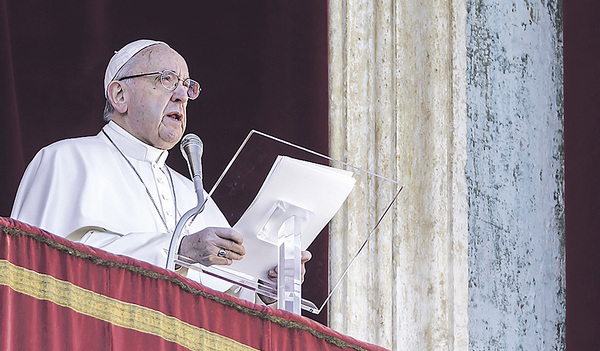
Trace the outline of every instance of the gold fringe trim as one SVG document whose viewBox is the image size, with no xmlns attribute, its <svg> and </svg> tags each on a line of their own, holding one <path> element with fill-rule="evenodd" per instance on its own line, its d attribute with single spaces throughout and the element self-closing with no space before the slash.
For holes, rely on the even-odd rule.
<svg viewBox="0 0 600 351">
<path fill-rule="evenodd" d="M 191 350 L 216 350 L 247 351 L 256 349 L 242 344 L 234 340 L 192 325 L 158 311 L 145 307 L 111 298 L 80 287 L 68 282 L 57 279 L 49 275 L 42 274 L 15 265 L 5 260 L 0 260 L 0 285 L 6 285 L 15 291 L 35 298 L 39 300 L 46 300 L 79 313 L 125 328 L 158 336 L 168 341 L 176 343 Z"/>
<path fill-rule="evenodd" d="M 0 230 L 12 236 L 24 235 L 43 243 L 50 247 L 69 254 L 70 255 L 91 261 L 95 264 L 110 267 L 116 267 L 127 270 L 140 275 L 152 278 L 166 280 L 179 286 L 182 290 L 214 301 L 221 304 L 235 309 L 251 316 L 260 318 L 286 328 L 295 329 L 307 332 L 317 338 L 325 341 L 335 346 L 360 351 L 368 351 L 367 349 L 333 336 L 316 330 L 301 323 L 278 317 L 249 308 L 194 288 L 180 280 L 169 276 L 135 266 L 118 263 L 100 258 L 80 251 L 59 243 L 46 237 L 31 233 L 21 229 L 0 225 Z"/>
</svg>

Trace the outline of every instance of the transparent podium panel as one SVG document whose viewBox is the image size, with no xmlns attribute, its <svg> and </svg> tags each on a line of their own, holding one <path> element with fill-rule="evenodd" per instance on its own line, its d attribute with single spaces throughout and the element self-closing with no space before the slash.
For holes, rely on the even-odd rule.
<svg viewBox="0 0 600 351">
<path fill-rule="evenodd" d="M 232 227 L 243 235 L 246 252 L 245 258 L 228 266 L 203 267 L 181 256 L 176 257 L 174 263 L 195 269 L 256 291 L 261 294 L 278 300 L 278 307 L 299 314 L 301 308 L 318 315 L 346 275 L 351 273 L 351 265 L 373 235 L 392 235 L 377 230 L 402 189 L 401 183 L 355 166 L 339 161 L 305 148 L 257 131 L 251 131 L 209 192 L 209 196 L 217 205 Z M 366 189 L 375 189 L 378 206 L 369 209 L 365 216 L 367 225 L 350 234 L 360 239 L 364 243 L 352 256 L 347 268 L 337 276 L 331 276 L 327 267 L 315 267 L 328 283 L 327 294 L 312 294 L 310 299 L 301 294 L 301 269 L 300 258 L 302 250 L 327 252 L 327 248 L 311 246 L 322 244 L 330 233 L 328 225 L 335 215 L 337 221 L 344 220 L 341 213 L 348 199 L 360 200 L 359 196 Z M 271 282 L 268 277 L 268 270 L 278 266 L 278 282 Z M 312 284 L 308 279 L 303 285 Z M 310 261 L 306 269 L 311 270 Z"/>
</svg>

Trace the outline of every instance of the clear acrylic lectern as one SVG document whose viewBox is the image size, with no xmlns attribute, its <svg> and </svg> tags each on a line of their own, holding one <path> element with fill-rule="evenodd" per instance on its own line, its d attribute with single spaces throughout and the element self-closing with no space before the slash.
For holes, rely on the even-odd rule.
<svg viewBox="0 0 600 351">
<path fill-rule="evenodd" d="M 213 199 L 232 227 L 243 235 L 246 254 L 243 260 L 234 262 L 232 266 L 203 266 L 170 251 L 167 268 L 172 269 L 175 264 L 197 270 L 254 291 L 262 295 L 277 299 L 277 307 L 300 315 L 301 308 L 318 315 L 348 272 L 351 266 L 390 209 L 403 187 L 398 182 L 355 166 L 340 161 L 258 131 L 251 131 L 209 192 L 209 197 Z M 365 238 L 362 245 L 349 262 L 348 266 L 339 277 L 330 277 L 330 287 L 326 297 L 315 303 L 302 298 L 301 291 L 302 268 L 301 263 L 301 251 L 306 249 L 320 233 L 328 235 L 327 225 L 349 196 L 358 189 L 372 188 L 376 184 L 378 202 L 385 204 L 369 211 L 369 220 L 367 232 L 351 233 Z M 195 216 L 202 208 L 200 204 L 182 217 L 182 221 L 193 221 Z M 267 271 L 275 266 L 279 267 L 277 283 L 268 280 Z M 180 223 L 177 227 L 183 227 L 186 223 Z"/>
</svg>

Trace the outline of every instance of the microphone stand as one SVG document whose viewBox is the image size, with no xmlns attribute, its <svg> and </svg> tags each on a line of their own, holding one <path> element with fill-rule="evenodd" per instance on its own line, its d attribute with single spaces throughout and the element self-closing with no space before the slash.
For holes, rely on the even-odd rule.
<svg viewBox="0 0 600 351">
<path fill-rule="evenodd" d="M 196 195 L 198 198 L 198 204 L 193 208 L 183 214 L 175 226 L 175 230 L 171 238 L 171 242 L 169 245 L 169 250 L 167 253 L 167 269 L 173 271 L 175 270 L 175 257 L 177 254 L 176 250 L 179 246 L 179 239 L 183 230 L 189 219 L 198 214 L 204 210 L 204 191 L 202 187 L 202 177 L 198 176 L 194 176 L 194 186 L 196 189 Z"/>
<path fill-rule="evenodd" d="M 187 211 L 180 219 L 177 224 L 171 239 L 167 256 L 166 268 L 169 270 L 174 271 L 175 263 L 175 257 L 177 254 L 176 250 L 178 249 L 180 239 L 183 229 L 191 217 L 196 215 L 201 212 L 204 208 L 204 196 L 202 186 L 199 187 L 201 188 L 197 191 L 198 203 L 195 207 Z M 196 183 L 196 177 L 194 177 L 194 183 Z"/>
<path fill-rule="evenodd" d="M 194 174 L 191 157 L 187 157 L 182 144 L 182 152 L 189 166 L 197 198 L 197 205 L 193 208 L 189 210 L 181 217 L 176 226 L 171 239 L 167 255 L 166 268 L 169 270 L 174 271 L 175 265 L 175 258 L 177 254 L 177 248 L 179 247 L 180 239 L 183 229 L 189 220 L 189 219 L 198 214 L 204 209 L 204 202 L 205 202 L 201 171 Z M 188 134 L 181 142 L 188 144 L 189 136 Z M 200 143 L 200 139 L 194 135 L 190 135 L 197 139 Z M 196 166 L 200 169 L 200 163 Z"/>
</svg>

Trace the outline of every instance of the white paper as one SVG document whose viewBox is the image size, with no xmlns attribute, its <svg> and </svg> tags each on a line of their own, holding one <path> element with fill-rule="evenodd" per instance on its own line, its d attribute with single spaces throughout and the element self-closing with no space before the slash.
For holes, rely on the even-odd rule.
<svg viewBox="0 0 600 351">
<path fill-rule="evenodd" d="M 257 235 L 270 217 L 276 204 L 280 201 L 286 202 L 306 210 L 312 214 L 311 218 L 306 224 L 302 232 L 302 250 L 307 248 L 340 208 L 354 186 L 355 182 L 351 172 L 296 159 L 285 156 L 278 156 L 259 192 L 253 202 L 235 225 L 234 229 L 243 234 L 246 254 L 242 260 L 234 262 L 229 268 L 261 279 L 267 279 L 267 271 L 276 266 L 278 258 L 278 249 L 276 245 L 259 239 Z"/>
</svg>

